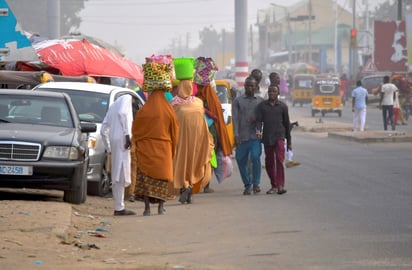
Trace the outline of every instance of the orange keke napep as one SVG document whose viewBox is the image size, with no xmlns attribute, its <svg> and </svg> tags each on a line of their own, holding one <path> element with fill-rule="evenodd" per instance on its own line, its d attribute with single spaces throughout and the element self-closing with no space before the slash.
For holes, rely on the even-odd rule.
<svg viewBox="0 0 412 270">
<path fill-rule="evenodd" d="M 312 117 L 314 117 L 316 113 L 320 112 L 323 117 L 327 113 L 337 113 L 340 118 L 342 115 L 342 101 L 340 93 L 340 80 L 335 77 L 319 77 L 315 79 L 312 98 Z"/>
<path fill-rule="evenodd" d="M 300 104 L 301 107 L 304 104 L 309 104 L 312 102 L 313 88 L 315 79 L 315 75 L 309 74 L 296 74 L 293 78 L 293 79 L 292 87 L 290 95 L 292 104 L 293 107 L 295 104 Z"/>
</svg>

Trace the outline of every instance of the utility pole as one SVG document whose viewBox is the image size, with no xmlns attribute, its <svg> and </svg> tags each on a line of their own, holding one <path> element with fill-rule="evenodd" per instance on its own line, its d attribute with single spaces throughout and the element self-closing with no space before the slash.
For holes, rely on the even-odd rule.
<svg viewBox="0 0 412 270">
<path fill-rule="evenodd" d="M 313 1 L 309 0 L 308 4 L 309 12 L 309 44 L 308 48 L 309 52 L 308 57 L 308 63 L 311 64 L 312 62 L 312 30 L 311 32 L 312 26 L 311 28 L 312 24 L 312 2 Z"/>
<path fill-rule="evenodd" d="M 291 35 L 292 33 L 290 21 L 290 15 L 288 10 L 286 6 L 282 6 L 275 3 L 271 3 L 271 5 L 275 7 L 279 7 L 284 9 L 284 13 L 286 18 L 287 28 L 287 42 L 288 58 L 288 62 L 290 66 L 292 63 L 292 52 L 293 54 L 291 47 Z M 283 33 L 283 26 L 282 28 L 282 35 Z"/>
<path fill-rule="evenodd" d="M 350 51 L 351 49 L 351 55 L 350 53 L 351 59 L 351 70 L 350 74 L 355 78 L 356 72 L 356 58 L 357 48 L 351 46 Z M 352 0 L 352 14 L 353 12 L 352 21 L 352 29 L 356 29 L 356 0 Z"/>
<path fill-rule="evenodd" d="M 190 34 L 188 31 L 186 34 L 186 44 L 185 48 L 186 46 L 185 51 L 186 51 L 185 55 L 190 55 L 189 42 L 190 44 Z"/>
<path fill-rule="evenodd" d="M 401 21 L 402 19 L 402 0 L 398 0 L 398 6 L 397 15 L 398 21 Z"/>
<path fill-rule="evenodd" d="M 248 69 L 247 52 L 248 52 L 247 21 L 248 15 L 247 8 L 248 4 L 247 0 L 235 0 L 235 62 L 235 77 L 236 81 L 240 87 L 243 87 L 245 78 L 248 76 Z"/>
<path fill-rule="evenodd" d="M 337 0 L 335 0 L 334 3 L 335 14 L 334 39 L 334 61 L 335 59 L 334 68 L 334 73 L 337 74 L 338 72 L 338 34 L 338 5 Z"/>
<path fill-rule="evenodd" d="M 50 39 L 56 39 L 60 37 L 61 36 L 60 31 L 61 31 L 60 24 L 60 0 L 48 0 L 47 4 L 48 24 L 48 35 Z"/>
<path fill-rule="evenodd" d="M 225 62 L 226 58 L 225 60 L 226 48 L 226 34 L 225 29 L 222 29 L 222 63 L 221 67 L 225 67 L 226 66 Z"/>
</svg>

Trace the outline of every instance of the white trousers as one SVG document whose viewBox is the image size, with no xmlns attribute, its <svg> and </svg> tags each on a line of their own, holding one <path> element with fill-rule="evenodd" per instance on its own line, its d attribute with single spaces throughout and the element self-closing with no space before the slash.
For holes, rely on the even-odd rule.
<svg viewBox="0 0 412 270">
<path fill-rule="evenodd" d="M 124 198 L 125 182 L 122 176 L 120 180 L 119 178 L 119 181 L 115 181 L 115 179 L 112 179 L 112 191 L 114 202 L 114 210 L 116 211 L 120 211 L 124 209 L 125 209 Z M 120 175 L 124 175 L 122 171 Z"/>
<path fill-rule="evenodd" d="M 355 107 L 353 117 L 353 131 L 359 131 L 363 132 L 364 130 L 366 119 L 366 108 L 360 109 L 356 109 Z"/>
</svg>

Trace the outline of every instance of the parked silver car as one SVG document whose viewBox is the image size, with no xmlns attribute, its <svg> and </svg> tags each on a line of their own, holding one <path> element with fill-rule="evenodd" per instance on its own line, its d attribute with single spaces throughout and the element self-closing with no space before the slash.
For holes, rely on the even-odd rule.
<svg viewBox="0 0 412 270">
<path fill-rule="evenodd" d="M 97 131 L 89 136 L 90 161 L 87 173 L 88 185 L 88 194 L 92 195 L 103 196 L 107 194 L 110 190 L 111 184 L 110 174 L 106 171 L 106 152 L 100 134 L 101 124 L 110 105 L 119 97 L 126 94 L 131 95 L 133 99 L 137 99 L 137 108 L 133 108 L 136 110 L 140 109 L 144 104 L 143 99 L 134 91 L 127 88 L 123 88 L 111 85 L 75 82 L 49 82 L 37 86 L 32 90 L 36 91 L 63 92 L 69 95 L 81 121 L 95 123 L 97 124 Z"/>
<path fill-rule="evenodd" d="M 76 204 L 83 203 L 87 196 L 87 185 L 86 174 L 89 161 L 88 140 L 88 133 L 96 131 L 96 124 L 90 123 L 81 123 L 68 95 L 61 93 L 36 93 L 30 90 L 0 90 L 0 187 L 46 189 L 64 190 L 64 201 Z"/>
</svg>

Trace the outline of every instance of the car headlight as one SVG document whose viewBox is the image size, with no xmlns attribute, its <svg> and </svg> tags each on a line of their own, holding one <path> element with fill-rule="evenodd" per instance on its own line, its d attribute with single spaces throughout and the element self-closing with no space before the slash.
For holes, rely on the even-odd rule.
<svg viewBox="0 0 412 270">
<path fill-rule="evenodd" d="M 80 159 L 80 152 L 78 148 L 76 147 L 56 146 L 48 146 L 45 150 L 43 157 L 48 158 L 61 159 L 76 160 Z"/>
<path fill-rule="evenodd" d="M 88 147 L 91 148 L 95 148 L 97 144 L 97 139 L 95 137 L 91 136 L 89 136 L 88 141 Z"/>
</svg>

